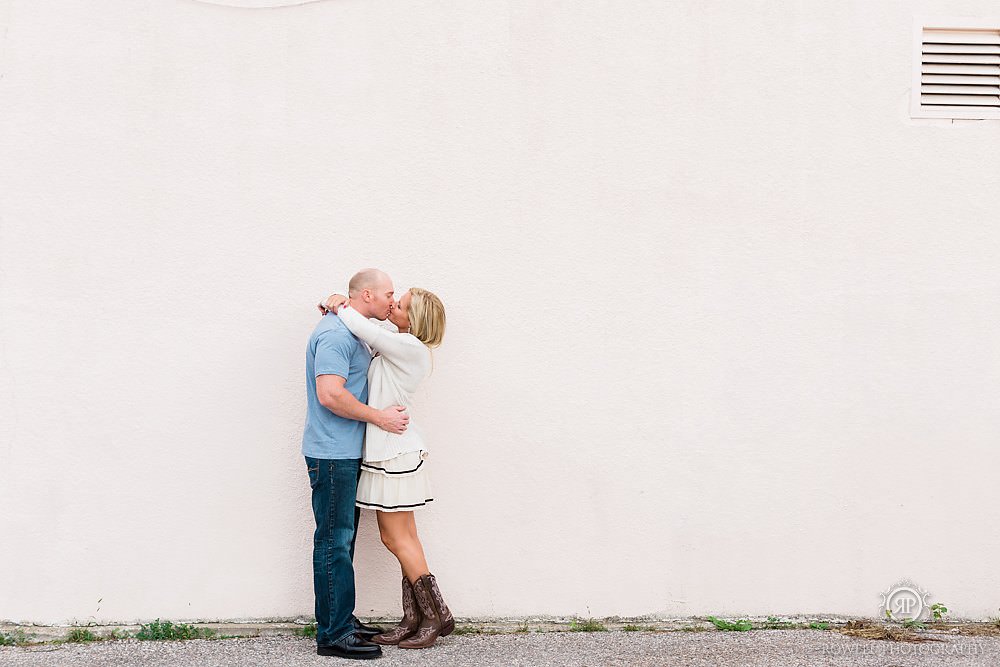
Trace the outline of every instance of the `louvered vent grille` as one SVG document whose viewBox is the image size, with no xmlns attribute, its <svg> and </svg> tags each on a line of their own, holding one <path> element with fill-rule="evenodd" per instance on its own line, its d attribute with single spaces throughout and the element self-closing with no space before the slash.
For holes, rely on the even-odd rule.
<svg viewBox="0 0 1000 667">
<path fill-rule="evenodd" d="M 919 104 L 920 110 L 943 116 L 955 115 L 963 117 L 1000 117 L 1000 30 L 957 30 L 924 28 L 922 32 Z"/>
</svg>

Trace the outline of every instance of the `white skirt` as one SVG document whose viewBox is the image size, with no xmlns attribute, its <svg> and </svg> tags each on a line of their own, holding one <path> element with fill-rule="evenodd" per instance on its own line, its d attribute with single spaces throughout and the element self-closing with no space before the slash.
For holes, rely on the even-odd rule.
<svg viewBox="0 0 1000 667">
<path fill-rule="evenodd" d="M 362 461 L 358 487 L 356 505 L 364 509 L 372 509 L 386 512 L 411 511 L 421 508 L 433 500 L 426 460 L 429 453 L 422 450 L 407 453 L 382 461 Z"/>
</svg>

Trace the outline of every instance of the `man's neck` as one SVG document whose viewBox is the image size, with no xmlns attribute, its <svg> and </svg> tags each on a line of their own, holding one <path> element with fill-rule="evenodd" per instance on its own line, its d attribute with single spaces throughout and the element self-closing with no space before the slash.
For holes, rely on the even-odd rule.
<svg viewBox="0 0 1000 667">
<path fill-rule="evenodd" d="M 367 312 L 362 301 L 356 300 L 352 298 L 349 298 L 347 304 L 349 306 L 353 309 L 366 317 L 370 317 Z"/>
</svg>

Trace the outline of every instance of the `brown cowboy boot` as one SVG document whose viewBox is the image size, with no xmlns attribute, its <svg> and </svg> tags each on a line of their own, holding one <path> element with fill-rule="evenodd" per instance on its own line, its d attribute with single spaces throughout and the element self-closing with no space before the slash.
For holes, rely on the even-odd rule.
<svg viewBox="0 0 1000 667">
<path fill-rule="evenodd" d="M 439 615 L 442 628 L 440 632 L 441 637 L 447 636 L 454 630 L 455 624 L 454 618 L 444 600 L 435 578 L 434 574 L 427 574 L 422 577 L 435 603 L 437 611 Z"/>
<path fill-rule="evenodd" d="M 403 617 L 397 626 L 389 631 L 375 636 L 370 639 L 371 642 L 384 645 L 394 645 L 416 633 L 421 621 L 421 615 L 418 609 L 412 585 L 404 575 L 402 579 L 402 603 Z"/>
<path fill-rule="evenodd" d="M 413 590 L 420 613 L 422 617 L 416 633 L 412 636 L 399 642 L 399 648 L 410 649 L 426 648 L 432 646 L 440 634 L 442 627 L 437 608 L 427 583 L 428 575 L 423 575 L 413 583 Z"/>
</svg>

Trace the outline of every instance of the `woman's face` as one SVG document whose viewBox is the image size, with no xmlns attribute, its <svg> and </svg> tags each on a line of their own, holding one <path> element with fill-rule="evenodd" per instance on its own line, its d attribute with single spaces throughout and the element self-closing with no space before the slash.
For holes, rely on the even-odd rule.
<svg viewBox="0 0 1000 667">
<path fill-rule="evenodd" d="M 388 319 L 401 331 L 408 331 L 410 327 L 409 310 L 411 299 L 411 295 L 408 290 L 397 302 L 393 304 Z"/>
</svg>

